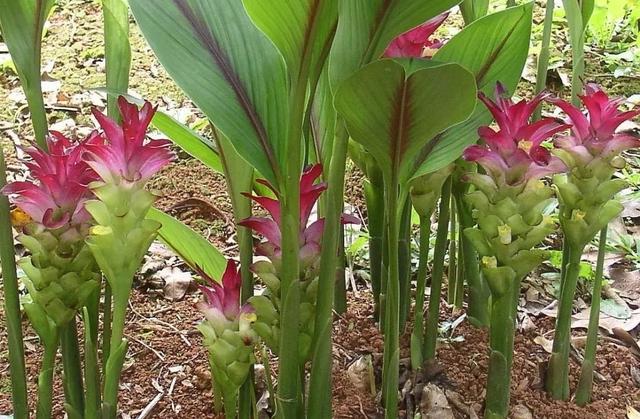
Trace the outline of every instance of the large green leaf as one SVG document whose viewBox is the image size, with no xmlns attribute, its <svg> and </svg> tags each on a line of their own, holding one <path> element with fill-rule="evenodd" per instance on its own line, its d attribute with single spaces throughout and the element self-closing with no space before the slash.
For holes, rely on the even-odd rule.
<svg viewBox="0 0 640 419">
<path fill-rule="evenodd" d="M 211 169 L 219 173 L 223 173 L 223 167 L 219 156 L 212 141 L 202 136 L 188 127 L 182 124 L 163 112 L 157 111 L 152 120 L 152 125 L 168 137 L 173 143 L 177 145 L 187 153 L 201 162 Z"/>
<path fill-rule="evenodd" d="M 362 66 L 380 57 L 393 38 L 402 33 L 449 9 L 457 4 L 462 0 L 430 0 L 426 1 L 406 0 L 349 0 L 340 2 L 339 21 L 334 44 L 330 56 L 330 77 L 332 86 L 335 86 Z"/>
<path fill-rule="evenodd" d="M 105 60 L 106 72 L 106 85 L 109 90 L 127 92 L 129 81 L 129 74 L 131 63 L 131 53 L 129 39 L 129 10 L 126 0 L 102 0 L 104 23 Z M 115 97 L 109 95 L 107 110 L 109 116 L 118 119 L 120 118 Z"/>
<path fill-rule="evenodd" d="M 193 230 L 175 218 L 153 207 L 146 218 L 160 222 L 162 226 L 159 232 L 159 238 L 181 257 L 187 264 L 193 268 L 197 267 L 201 269 L 212 278 L 220 279 L 226 265 L 226 261 L 224 257 L 218 249 Z"/>
<path fill-rule="evenodd" d="M 47 129 L 47 120 L 42 96 L 40 75 L 41 53 L 41 40 L 45 21 L 54 3 L 54 0 L 0 0 L 0 30 L 7 46 L 24 90 L 30 110 L 36 139 L 42 147 L 46 147 L 45 140 Z"/>
<path fill-rule="evenodd" d="M 532 3 L 528 3 L 486 16 L 470 24 L 443 46 L 434 56 L 434 60 L 461 64 L 475 75 L 478 89 L 493 97 L 496 82 L 501 81 L 511 93 L 519 81 L 528 53 L 532 16 Z M 432 144 L 433 148 L 428 157 L 414 175 L 419 176 L 439 169 L 457 159 L 468 145 L 475 143 L 478 139 L 477 130 L 481 125 L 488 124 L 492 117 L 483 105 L 479 104 L 468 120 L 449 129 L 444 133 L 435 138 Z"/>
<path fill-rule="evenodd" d="M 239 0 L 163 0 L 159 2 L 151 2 L 147 0 L 130 0 L 130 7 L 145 37 L 163 65 L 174 80 L 230 141 L 242 157 L 254 166 L 268 180 L 274 185 L 278 185 L 279 163 L 287 159 L 286 142 L 288 102 L 286 69 L 282 56 L 271 41 L 253 24 Z"/>
<path fill-rule="evenodd" d="M 313 69 L 317 66 L 321 66 L 333 38 L 338 20 L 338 1 L 332 0 L 242 0 L 249 15 L 258 27 L 265 32 L 281 52 L 287 64 L 289 74 L 295 78 L 299 73 L 302 62 L 306 60 L 309 68 Z"/>
<path fill-rule="evenodd" d="M 427 141 L 449 127 L 466 119 L 474 109 L 476 90 L 473 74 L 456 64 L 434 65 L 408 74 L 403 65 L 393 60 L 381 60 L 366 66 L 344 81 L 336 91 L 335 108 L 346 123 L 349 133 L 353 139 L 363 145 L 374 158 L 382 170 L 387 182 L 395 175 L 402 186 L 411 177 L 417 160 L 423 155 L 423 150 Z"/>
</svg>

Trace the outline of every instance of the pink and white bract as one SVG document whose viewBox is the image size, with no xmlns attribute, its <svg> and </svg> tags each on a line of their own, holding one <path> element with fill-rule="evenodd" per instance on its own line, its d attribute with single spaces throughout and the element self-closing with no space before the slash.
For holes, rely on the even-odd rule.
<svg viewBox="0 0 640 419">
<path fill-rule="evenodd" d="M 13 182 L 3 188 L 2 193 L 8 195 L 11 201 L 26 213 L 35 221 L 51 229 L 57 229 L 67 224 L 76 225 L 87 223 L 91 217 L 84 207 L 84 203 L 94 196 L 88 187 L 89 183 L 98 179 L 97 174 L 83 161 L 82 156 L 86 149 L 101 142 L 101 136 L 95 132 L 82 142 L 74 143 L 59 132 L 51 132 L 47 140 L 48 152 L 34 146 L 24 150 L 33 160 L 26 163 L 34 180 L 33 182 Z"/>
<path fill-rule="evenodd" d="M 419 26 L 408 31 L 398 36 L 392 41 L 384 52 L 384 56 L 389 58 L 404 57 L 419 57 L 430 56 L 429 51 L 439 49 L 444 43 L 436 39 L 429 39 L 448 17 L 449 12 L 445 12 L 427 21 Z"/>
<path fill-rule="evenodd" d="M 145 102 L 140 111 L 136 105 L 129 103 L 122 96 L 117 100 L 123 120 L 121 126 L 95 108 L 92 112 L 104 131 L 108 145 L 96 144 L 87 146 L 87 152 L 84 157 L 87 162 L 98 174 L 104 182 L 118 184 L 122 182 L 130 183 L 145 182 L 173 159 L 174 155 L 170 149 L 170 140 L 149 140 L 145 142 L 147 129 L 155 113 L 155 109 L 149 102 Z"/>
<path fill-rule="evenodd" d="M 324 228 L 324 219 L 321 218 L 309 224 L 309 219 L 314 206 L 322 193 L 327 187 L 324 182 L 314 183 L 322 173 L 322 165 L 316 164 L 305 170 L 301 177 L 300 187 L 300 257 L 304 266 L 313 261 L 320 254 L 320 245 Z M 245 194 L 269 212 L 270 217 L 250 217 L 240 222 L 240 225 L 250 228 L 265 237 L 266 241 L 256 246 L 256 252 L 262 256 L 266 256 L 273 261 L 280 259 L 281 250 L 280 205 L 279 200 L 268 197 Z M 342 220 L 343 224 L 360 222 L 355 217 L 343 215 Z M 276 192 L 269 183 L 263 180 L 258 181 Z"/>
<path fill-rule="evenodd" d="M 228 260 L 226 268 L 223 274 L 221 284 L 214 280 L 198 268 L 198 274 L 206 281 L 206 285 L 200 285 L 200 289 L 203 293 L 205 297 L 205 301 L 198 303 L 197 307 L 205 316 L 206 320 L 210 322 L 219 336 L 222 334 L 223 330 L 237 324 L 240 315 L 244 313 L 249 313 L 253 312 L 252 306 L 248 304 L 240 306 L 241 275 L 239 269 L 233 260 Z"/>
<path fill-rule="evenodd" d="M 559 132 L 566 129 L 569 125 L 559 123 L 547 117 L 536 122 L 529 123 L 531 116 L 540 102 L 548 97 L 547 93 L 540 93 L 530 101 L 522 100 L 516 103 L 506 96 L 505 88 L 499 82 L 496 88 L 495 102 L 488 98 L 483 93 L 479 93 L 479 97 L 490 111 L 499 127 L 497 131 L 488 126 L 479 127 L 478 134 L 485 144 L 469 146 L 464 153 L 465 160 L 476 162 L 481 165 L 494 180 L 509 185 L 516 185 L 529 180 L 535 180 L 547 175 L 562 171 L 565 167 L 559 159 L 551 155 L 548 149 L 542 146 L 543 142 Z"/>
<path fill-rule="evenodd" d="M 576 163 L 587 164 L 593 159 L 598 157 L 609 160 L 623 151 L 631 148 L 640 147 L 640 140 L 628 133 L 616 133 L 617 128 L 624 122 L 640 115 L 640 109 L 623 112 L 619 110 L 620 105 L 624 102 L 623 98 L 610 99 L 608 95 L 598 85 L 591 83 L 585 85 L 585 95 L 579 97 L 587 111 L 585 115 L 582 110 L 561 99 L 550 100 L 564 111 L 573 125 L 572 130 L 572 135 L 558 138 L 555 142 L 556 147 L 565 150 L 575 159 Z"/>
</svg>

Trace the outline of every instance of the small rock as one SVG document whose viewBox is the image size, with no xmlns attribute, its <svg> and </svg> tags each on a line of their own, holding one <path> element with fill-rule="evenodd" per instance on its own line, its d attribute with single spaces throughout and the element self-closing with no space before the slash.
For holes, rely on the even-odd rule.
<svg viewBox="0 0 640 419">
<path fill-rule="evenodd" d="M 525 406 L 520 404 L 518 405 L 517 405 L 512 409 L 511 416 L 514 419 L 534 419 L 534 417 L 530 410 Z"/>
</svg>

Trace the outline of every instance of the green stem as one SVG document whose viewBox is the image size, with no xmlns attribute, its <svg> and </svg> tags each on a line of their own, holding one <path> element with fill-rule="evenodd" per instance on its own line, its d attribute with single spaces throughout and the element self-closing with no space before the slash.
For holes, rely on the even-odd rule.
<svg viewBox="0 0 640 419">
<path fill-rule="evenodd" d="M 448 273 L 448 281 L 447 298 L 448 304 L 453 305 L 455 302 L 460 291 L 458 288 L 457 265 L 457 220 L 455 203 L 454 198 L 452 193 L 450 205 L 450 216 L 449 225 L 450 237 L 448 251 L 449 256 Z"/>
<path fill-rule="evenodd" d="M 512 281 L 510 287 L 501 295 L 492 294 L 493 303 L 491 309 L 490 344 L 491 353 L 489 363 L 485 415 L 486 419 L 507 419 L 509 406 L 511 370 L 513 352 L 515 324 L 514 308 L 517 304 L 517 298 L 514 302 L 514 290 L 520 290 L 519 281 Z"/>
<path fill-rule="evenodd" d="M 546 0 L 545 15 L 540 51 L 537 64 L 536 89 L 536 93 L 543 91 L 546 87 L 547 74 L 550 54 L 550 50 L 549 49 L 553 22 L 554 0 Z M 534 114 L 534 121 L 541 119 L 541 106 L 538 106 Z"/>
<path fill-rule="evenodd" d="M 600 231 L 598 252 L 590 312 L 585 353 L 575 397 L 576 403 L 580 406 L 586 405 L 591 399 L 592 388 L 599 327 L 599 319 L 604 262 L 606 252 L 607 226 Z"/>
<path fill-rule="evenodd" d="M 425 333 L 423 354 L 426 361 L 435 359 L 437 338 L 438 336 L 439 311 L 442 282 L 444 271 L 444 260 L 447 247 L 447 240 L 449 223 L 450 203 L 452 181 L 449 177 L 443 186 L 441 199 L 439 204 L 438 223 L 434 253 L 434 258 L 431 283 L 431 287 Z"/>
<path fill-rule="evenodd" d="M 105 368 L 105 382 L 103 392 L 103 413 L 105 419 L 116 418 L 117 409 L 119 382 L 123 364 L 127 349 L 128 343 L 124 336 L 125 321 L 130 289 L 126 293 L 120 294 L 117 290 L 113 294 L 112 326 L 110 344 L 110 353 Z M 130 278 L 124 278 L 118 281 L 120 283 L 130 283 Z"/>
<path fill-rule="evenodd" d="M 340 228 L 339 235 L 339 239 L 337 244 L 338 248 L 337 253 L 337 262 L 335 268 L 335 279 L 336 285 L 334 291 L 334 309 L 337 314 L 344 314 L 347 310 L 347 296 L 346 287 L 345 266 L 346 264 L 344 242 L 344 226 L 339 224 Z"/>
<path fill-rule="evenodd" d="M 370 278 L 373 292 L 374 304 L 374 318 L 379 319 L 380 313 L 380 298 L 382 278 L 382 270 L 384 219 L 384 197 L 381 176 L 379 170 L 369 174 L 371 179 L 365 182 L 364 190 L 368 217 L 369 246 Z"/>
<path fill-rule="evenodd" d="M 410 199 L 407 198 L 402 208 L 402 213 L 400 221 L 400 227 L 398 243 L 399 261 L 399 269 L 400 291 L 399 295 L 400 301 L 400 307 L 399 330 L 403 330 L 406 321 L 408 317 L 411 300 L 411 235 L 411 217 L 412 207 Z"/>
<path fill-rule="evenodd" d="M 38 386 L 37 395 L 38 399 L 37 404 L 36 419 L 48 419 L 52 418 L 53 375 L 55 368 L 55 362 L 57 353 L 58 345 L 57 331 L 54 331 L 54 338 L 50 344 L 45 344 L 43 357 L 38 378 Z"/>
<path fill-rule="evenodd" d="M 389 260 L 385 306 L 383 369 L 383 398 L 386 419 L 396 419 L 398 406 L 399 356 L 399 318 L 400 312 L 399 279 L 399 261 L 398 242 L 400 218 L 398 212 L 398 189 L 397 174 L 392 174 L 390 181 L 386 184 L 385 195 L 387 206 L 388 256 Z"/>
<path fill-rule="evenodd" d="M 39 146 L 45 150 L 47 149 L 46 138 L 48 131 L 48 126 L 44 100 L 42 95 L 41 84 L 38 82 L 29 88 L 25 88 L 25 94 L 30 112 L 36 141 Z"/>
<path fill-rule="evenodd" d="M 97 354 L 97 336 L 95 336 L 95 332 L 98 326 L 97 320 L 89 308 L 85 307 L 83 311 L 85 331 L 84 342 L 85 379 L 86 391 L 85 419 L 99 419 L 101 402 L 100 393 L 100 377 Z M 98 303 L 90 305 L 95 307 Z M 94 300 L 94 298 L 89 299 Z"/>
<path fill-rule="evenodd" d="M 468 206 L 464 201 L 462 193 L 456 195 L 456 202 L 459 216 L 460 228 L 459 245 L 461 249 L 464 275 L 467 281 L 468 287 L 468 314 L 471 323 L 479 327 L 485 327 L 489 325 L 490 301 L 490 290 L 484 279 L 480 273 L 477 254 L 473 245 L 463 232 L 467 228 L 472 228 L 475 224 Z"/>
<path fill-rule="evenodd" d="M 9 358 L 9 368 L 12 388 L 13 417 L 17 419 L 27 419 L 29 414 L 28 408 L 24 353 L 17 274 L 16 270 L 14 244 L 10 215 L 9 203 L 6 195 L 0 194 L 0 266 L 2 270 L 2 281 L 5 301 L 4 306 L 6 323 Z M 6 185 L 6 169 L 2 145 L 0 143 L 0 189 Z"/>
<path fill-rule="evenodd" d="M 78 341 L 77 328 L 75 317 L 73 317 L 66 325 L 62 326 L 60 331 L 62 358 L 64 367 L 65 397 L 66 402 L 72 407 L 75 412 L 84 412 L 84 394 L 82 372 Z"/>
<path fill-rule="evenodd" d="M 570 246 L 568 261 L 566 265 L 566 275 L 562 281 L 561 290 L 553 346 L 546 378 L 546 386 L 552 397 L 559 400 L 567 400 L 569 397 L 569 376 L 568 378 L 571 325 L 571 317 L 574 299 L 580 268 L 580 262 L 583 246 L 576 247 Z"/>
<path fill-rule="evenodd" d="M 423 355 L 422 351 L 424 335 L 423 331 L 424 311 L 425 289 L 426 285 L 429 245 L 431 229 L 431 224 L 430 215 L 420 216 L 419 247 L 419 261 L 416 286 L 416 298 L 414 310 L 414 325 L 411 336 L 411 361 L 412 369 L 416 370 L 421 368 L 423 364 Z"/>
<path fill-rule="evenodd" d="M 111 327 L 112 323 L 112 292 L 109 283 L 105 281 L 104 295 L 103 314 L 102 348 L 102 357 L 103 371 L 106 371 L 106 364 L 110 354 Z"/>
<path fill-rule="evenodd" d="M 323 291 L 318 293 L 316 304 L 315 323 L 312 351 L 312 358 L 307 415 L 311 419 L 323 419 L 331 416 L 331 386 L 332 346 L 331 336 L 333 315 L 332 315 L 335 280 L 335 272 L 338 254 L 337 252 L 344 187 L 345 168 L 347 152 L 348 135 L 343 124 L 339 122 L 337 129 L 337 134 L 333 144 L 332 155 L 328 176 L 326 198 L 327 199 L 325 225 L 321 254 L 318 288 Z"/>
</svg>

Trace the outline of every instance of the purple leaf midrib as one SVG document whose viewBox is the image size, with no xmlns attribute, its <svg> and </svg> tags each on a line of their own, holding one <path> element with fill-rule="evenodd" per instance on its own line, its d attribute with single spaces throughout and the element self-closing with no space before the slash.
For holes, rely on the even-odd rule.
<svg viewBox="0 0 640 419">
<path fill-rule="evenodd" d="M 177 7 L 190 24 L 193 29 L 194 33 L 198 38 L 220 70 L 223 76 L 232 88 L 240 105 L 252 126 L 276 176 L 278 171 L 278 166 L 273 153 L 265 128 L 259 115 L 252 103 L 242 82 L 232 66 L 229 59 L 204 22 L 197 16 L 185 0 L 173 0 Z"/>
</svg>

